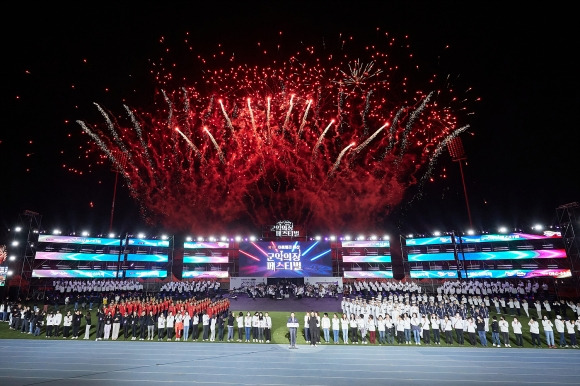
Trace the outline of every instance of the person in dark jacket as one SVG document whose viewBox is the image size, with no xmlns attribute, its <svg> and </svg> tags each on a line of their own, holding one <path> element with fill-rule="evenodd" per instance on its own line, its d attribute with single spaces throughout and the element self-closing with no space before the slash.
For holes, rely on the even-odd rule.
<svg viewBox="0 0 580 386">
<path fill-rule="evenodd" d="M 80 327 L 81 326 L 82 316 L 80 310 L 76 310 L 74 313 L 72 321 L 72 338 L 70 339 L 78 339 Z"/>
<path fill-rule="evenodd" d="M 140 333 L 140 340 L 145 340 L 145 339 L 147 335 L 147 330 L 148 316 L 145 311 L 142 311 L 142 313 L 139 319 Z"/>
<path fill-rule="evenodd" d="M 127 340 L 129 337 L 129 333 L 131 326 L 131 324 L 132 316 L 125 312 L 122 322 L 123 326 L 124 339 Z"/>
<path fill-rule="evenodd" d="M 94 340 L 102 340 L 104 333 L 105 315 L 104 313 L 100 308 L 97 312 L 97 324 L 96 339 Z"/>
<path fill-rule="evenodd" d="M 320 337 L 320 333 L 319 328 L 318 319 L 314 311 L 311 311 L 308 319 L 308 323 L 310 335 L 311 340 L 310 341 L 311 346 L 316 347 L 316 346 L 319 341 Z"/>
</svg>

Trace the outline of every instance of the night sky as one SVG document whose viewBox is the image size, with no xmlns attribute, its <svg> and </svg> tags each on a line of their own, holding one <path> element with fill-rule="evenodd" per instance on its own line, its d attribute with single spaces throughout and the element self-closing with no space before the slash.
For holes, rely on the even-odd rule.
<svg viewBox="0 0 580 386">
<path fill-rule="evenodd" d="M 422 62 L 439 64 L 482 99 L 470 106 L 474 113 L 461 123 L 471 125 L 461 136 L 467 156 L 464 172 L 474 229 L 495 231 L 499 225 L 527 230 L 534 224 L 557 225 L 556 207 L 580 200 L 576 115 L 579 110 L 577 61 L 577 23 L 568 9 L 537 7 L 529 2 L 509 5 L 499 2 L 418 2 L 318 1 L 314 2 L 223 2 L 199 5 L 188 2 L 141 2 L 137 5 L 80 2 L 65 7 L 54 3 L 37 6 L 9 4 L 3 25 L 2 91 L 3 127 L 0 133 L 0 157 L 1 167 L 0 214 L 3 236 L 26 209 L 42 214 L 42 227 L 50 232 L 56 226 L 67 232 L 89 230 L 94 234 L 108 232 L 115 175 L 107 166 L 90 170 L 79 147 L 81 129 L 75 120 L 99 121 L 93 101 L 120 113 L 123 103 L 142 108 L 151 103 L 154 87 L 150 74 L 151 64 L 161 56 L 160 38 L 178 47 L 187 32 L 195 52 L 210 53 L 221 43 L 235 50 L 238 57 L 251 56 L 245 47 L 254 47 L 256 42 L 275 42 L 283 31 L 283 45 L 318 44 L 342 33 L 363 41 L 378 28 L 398 36 L 408 36 Z M 469 226 L 459 167 L 446 152 L 438 159 L 437 174 L 444 170 L 447 178 L 437 178 L 422 189 L 421 195 L 411 201 L 411 194 L 391 215 L 387 224 L 377 224 L 377 228 L 396 228 L 402 233 L 410 233 L 465 229 Z M 114 231 L 160 231 L 164 228 L 143 222 L 136 204 L 121 181 L 118 186 L 114 216 Z M 447 45 L 445 59 L 437 60 Z"/>
</svg>

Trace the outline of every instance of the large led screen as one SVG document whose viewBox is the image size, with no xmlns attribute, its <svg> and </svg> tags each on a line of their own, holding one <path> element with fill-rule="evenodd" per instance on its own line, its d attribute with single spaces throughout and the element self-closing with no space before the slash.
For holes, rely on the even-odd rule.
<svg viewBox="0 0 580 386">
<path fill-rule="evenodd" d="M 475 243 L 498 242 L 522 241 L 527 240 L 543 240 L 547 239 L 560 238 L 560 236 L 556 234 L 550 236 L 542 235 L 519 233 L 513 233 L 509 234 L 490 234 L 467 236 L 464 235 L 460 237 L 462 243 Z"/>
<path fill-rule="evenodd" d="M 390 247 L 390 242 L 387 240 L 356 240 L 352 241 L 341 241 L 342 248 L 386 248 Z"/>
<path fill-rule="evenodd" d="M 182 274 L 182 278 L 186 279 L 187 278 L 196 278 L 198 279 L 202 278 L 215 279 L 228 278 L 229 275 L 228 271 L 184 271 Z"/>
<path fill-rule="evenodd" d="M 126 270 L 125 273 L 125 277 L 128 278 L 163 278 L 167 277 L 167 271 L 165 270 Z M 121 271 L 118 275 L 122 275 Z"/>
<path fill-rule="evenodd" d="M 345 279 L 346 278 L 361 278 L 382 279 L 393 279 L 393 271 L 344 271 L 343 275 Z"/>
<path fill-rule="evenodd" d="M 38 242 L 41 243 L 51 243 L 72 244 L 112 246 L 121 246 L 121 239 L 103 238 L 82 237 L 70 236 L 48 235 L 39 235 Z"/>
<path fill-rule="evenodd" d="M 239 248 L 239 276 L 246 277 L 270 277 L 285 278 L 319 276 L 332 276 L 331 246 L 329 242 L 323 241 L 308 241 L 304 242 L 294 241 L 276 242 L 241 242 Z"/>
<path fill-rule="evenodd" d="M 571 277 L 571 271 L 568 269 L 517 269 L 513 270 L 467 270 L 467 274 L 468 278 L 522 278 L 545 277 L 564 278 Z M 424 271 L 412 271 L 410 273 L 411 278 L 420 279 L 424 279 L 428 278 L 433 279 L 454 279 L 458 278 L 458 274 L 456 270 Z M 460 272 L 465 276 L 465 270 Z"/>
<path fill-rule="evenodd" d="M 357 255 L 342 255 L 343 262 L 348 263 L 391 263 L 391 256 L 387 255 L 363 255 L 365 256 Z"/>
<path fill-rule="evenodd" d="M 184 242 L 184 249 L 228 249 L 229 247 L 229 242 L 199 242 L 195 241 L 197 242 Z"/>
<path fill-rule="evenodd" d="M 549 249 L 545 250 L 531 250 L 509 251 L 485 252 L 458 252 L 458 257 L 460 260 L 473 261 L 506 260 L 544 259 L 562 258 L 566 258 L 566 251 L 563 249 Z M 444 261 L 454 261 L 454 254 L 450 252 L 448 253 L 414 254 L 408 254 L 408 261 L 413 262 Z"/>
<path fill-rule="evenodd" d="M 43 252 L 39 251 L 35 254 L 35 259 L 44 260 L 80 261 L 86 261 L 115 262 L 119 261 L 119 254 L 102 254 L 80 253 Z M 127 254 L 127 261 L 152 262 L 168 262 L 168 255 L 136 254 Z M 125 255 L 120 255 L 120 261 L 124 261 Z"/>
<path fill-rule="evenodd" d="M 209 256 L 205 255 L 198 255 L 190 256 L 184 255 L 183 259 L 183 263 L 228 263 L 229 261 L 229 257 L 227 256 L 221 256 L 213 255 Z"/>
<path fill-rule="evenodd" d="M 406 246 L 416 246 L 431 245 L 452 244 L 452 236 L 440 236 L 442 237 L 419 238 L 410 238 L 405 240 Z"/>
<path fill-rule="evenodd" d="M 35 269 L 32 273 L 32 277 L 39 278 L 117 278 L 117 270 L 64 270 L 42 269 Z M 118 274 L 121 275 L 121 272 Z"/>
</svg>

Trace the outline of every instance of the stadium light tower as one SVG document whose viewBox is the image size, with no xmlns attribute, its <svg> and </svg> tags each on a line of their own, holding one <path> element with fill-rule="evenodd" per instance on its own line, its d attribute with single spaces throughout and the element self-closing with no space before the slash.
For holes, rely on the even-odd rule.
<svg viewBox="0 0 580 386">
<path fill-rule="evenodd" d="M 453 161 L 458 162 L 460 168 L 460 172 L 461 176 L 466 204 L 468 216 L 470 228 L 473 229 L 473 225 L 468 197 L 462 165 L 462 161 L 466 160 L 466 156 L 462 141 L 460 137 L 455 137 L 447 144 L 448 150 L 451 156 Z"/>
</svg>

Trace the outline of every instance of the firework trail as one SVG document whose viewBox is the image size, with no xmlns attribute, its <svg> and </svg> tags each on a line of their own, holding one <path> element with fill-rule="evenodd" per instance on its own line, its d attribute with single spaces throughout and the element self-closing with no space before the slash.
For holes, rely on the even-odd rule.
<svg viewBox="0 0 580 386">
<path fill-rule="evenodd" d="M 96 151 L 103 154 L 113 163 L 120 163 L 117 154 L 126 154 L 128 162 L 122 170 L 132 195 L 147 213 L 147 220 L 171 229 L 192 232 L 225 231 L 235 229 L 253 229 L 287 219 L 313 230 L 340 232 L 374 230 L 387 219 L 390 212 L 403 202 L 410 187 L 422 185 L 432 175 L 436 162 L 449 140 L 466 130 L 457 123 L 466 107 L 454 105 L 467 99 L 455 97 L 451 87 L 437 87 L 437 75 L 419 73 L 406 44 L 393 44 L 390 39 L 385 46 L 403 50 L 404 63 L 392 63 L 396 55 L 383 53 L 374 46 L 368 46 L 362 60 L 360 50 L 352 60 L 343 39 L 338 42 L 340 56 L 323 51 L 322 60 L 314 46 L 267 65 L 236 64 L 229 61 L 225 67 L 204 60 L 202 75 L 191 84 L 174 86 L 173 92 L 164 92 L 165 82 L 158 96 L 165 103 L 156 112 L 125 108 L 129 119 L 118 118 L 114 121 L 97 105 L 105 119 L 104 124 L 88 125 L 79 120 L 80 127 L 89 135 Z M 166 79 L 185 79 L 171 74 Z M 326 42 L 323 50 L 332 50 Z"/>
</svg>

